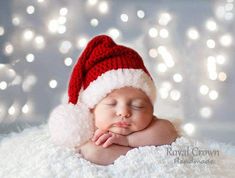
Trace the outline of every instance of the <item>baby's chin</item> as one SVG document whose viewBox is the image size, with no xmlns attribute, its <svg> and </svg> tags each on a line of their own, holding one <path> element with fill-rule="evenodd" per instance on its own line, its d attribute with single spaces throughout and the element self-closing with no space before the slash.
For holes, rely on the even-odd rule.
<svg viewBox="0 0 235 178">
<path fill-rule="evenodd" d="M 134 132 L 135 131 L 130 130 L 129 128 L 125 128 L 115 127 L 116 128 L 111 128 L 110 131 L 116 134 L 123 135 L 128 135 Z"/>
</svg>

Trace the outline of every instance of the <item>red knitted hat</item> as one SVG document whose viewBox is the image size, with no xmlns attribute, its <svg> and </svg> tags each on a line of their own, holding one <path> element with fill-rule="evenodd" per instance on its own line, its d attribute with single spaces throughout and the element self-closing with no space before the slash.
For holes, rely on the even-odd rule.
<svg viewBox="0 0 235 178">
<path fill-rule="evenodd" d="M 130 48 L 121 45 L 117 45 L 109 36 L 104 35 L 100 35 L 95 37 L 90 41 L 85 49 L 79 58 L 77 63 L 74 67 L 71 77 L 69 85 L 68 93 L 69 97 L 69 102 L 76 104 L 79 98 L 90 107 L 94 107 L 98 102 L 110 92 L 114 89 L 120 88 L 126 86 L 130 86 L 141 89 L 147 94 L 152 102 L 154 102 L 155 96 L 155 87 L 149 73 L 145 67 L 141 57 L 137 52 Z"/>
<path fill-rule="evenodd" d="M 155 99 L 156 91 L 154 83 L 143 62 L 139 54 L 134 50 L 124 46 L 118 45 L 109 37 L 105 35 L 101 35 L 92 39 L 88 44 L 75 65 L 70 79 L 68 92 L 69 98 L 69 104 L 63 104 L 54 109 L 50 116 L 49 123 L 49 127 L 52 141 L 58 145 L 70 147 L 78 146 L 83 144 L 93 136 L 94 129 L 93 116 L 88 108 L 93 108 L 97 104 L 109 93 L 113 90 L 128 86 L 140 89 L 147 94 L 153 105 Z"/>
</svg>

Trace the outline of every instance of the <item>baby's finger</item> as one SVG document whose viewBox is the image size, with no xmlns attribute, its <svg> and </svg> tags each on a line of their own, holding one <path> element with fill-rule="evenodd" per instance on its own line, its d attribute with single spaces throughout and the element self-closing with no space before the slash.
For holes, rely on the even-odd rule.
<svg viewBox="0 0 235 178">
<path fill-rule="evenodd" d="M 111 135 L 109 133 L 105 133 L 107 134 L 104 134 L 98 138 L 98 140 L 94 143 L 97 145 L 99 145 L 106 141 Z"/>
<path fill-rule="evenodd" d="M 93 142 L 97 141 L 98 138 L 105 133 L 105 131 L 100 129 L 97 129 L 94 134 L 93 139 L 92 137 L 92 141 L 95 141 Z"/>
<path fill-rule="evenodd" d="M 114 137 L 109 137 L 105 142 L 103 145 L 104 148 L 106 148 L 113 144 L 114 142 Z"/>
</svg>

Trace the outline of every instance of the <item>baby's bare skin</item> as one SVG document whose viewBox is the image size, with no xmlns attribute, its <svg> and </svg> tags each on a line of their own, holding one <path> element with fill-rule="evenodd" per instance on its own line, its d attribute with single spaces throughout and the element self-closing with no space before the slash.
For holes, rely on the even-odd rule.
<svg viewBox="0 0 235 178">
<path fill-rule="evenodd" d="M 106 148 L 105 148 L 101 145 L 97 145 L 92 141 L 88 141 L 87 143 L 83 145 L 78 149 L 78 147 L 76 151 L 80 153 L 83 157 L 85 159 L 93 163 L 101 165 L 108 165 L 113 163 L 116 159 L 122 155 L 124 155 L 130 150 L 134 148 L 119 145 L 113 144 L 110 146 Z"/>
<path fill-rule="evenodd" d="M 127 137 L 123 139 L 129 140 L 127 145 L 129 145 L 130 146 L 118 145 L 118 143 L 114 143 L 107 147 L 103 147 L 103 144 L 97 145 L 94 141 L 90 141 L 80 147 L 80 152 L 86 160 L 90 161 L 96 164 L 105 165 L 112 164 L 116 159 L 122 155 L 124 155 L 130 150 L 133 148 L 141 146 L 154 145 L 159 146 L 157 145 L 171 144 L 176 139 L 178 135 L 174 127 L 169 121 L 163 119 L 159 119 L 157 120 L 153 120 L 149 126 L 145 129 L 141 131 L 139 131 L 123 137 Z M 125 142 L 120 142 L 123 143 Z"/>
</svg>

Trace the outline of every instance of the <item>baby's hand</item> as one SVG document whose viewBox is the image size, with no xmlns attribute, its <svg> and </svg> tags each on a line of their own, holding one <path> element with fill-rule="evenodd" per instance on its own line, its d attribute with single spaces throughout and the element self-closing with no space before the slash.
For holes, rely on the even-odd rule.
<svg viewBox="0 0 235 178">
<path fill-rule="evenodd" d="M 104 144 L 103 145 L 104 148 L 108 147 L 113 144 L 124 145 L 122 146 L 127 146 L 129 145 L 127 137 L 122 135 L 116 134 L 108 131 L 104 131 L 99 129 L 97 129 L 92 139 L 92 141 L 94 141 L 96 145 Z"/>
</svg>

